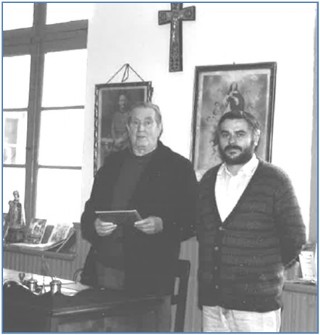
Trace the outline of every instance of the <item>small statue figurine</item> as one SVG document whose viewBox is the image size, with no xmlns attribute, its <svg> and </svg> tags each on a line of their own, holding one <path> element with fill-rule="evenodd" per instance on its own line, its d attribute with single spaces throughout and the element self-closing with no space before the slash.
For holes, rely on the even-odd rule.
<svg viewBox="0 0 320 335">
<path fill-rule="evenodd" d="M 8 227 L 7 235 L 6 233 L 5 241 L 10 243 L 19 242 L 23 242 L 25 237 L 25 224 L 22 206 L 19 200 L 19 194 L 18 190 L 13 192 L 14 200 L 9 200 L 9 211 L 6 218 L 6 222 Z"/>
<path fill-rule="evenodd" d="M 9 207 L 8 218 L 10 227 L 20 228 L 20 227 L 24 225 L 22 211 L 22 206 L 20 202 L 19 201 L 19 193 L 18 191 L 14 191 L 13 193 L 14 199 L 9 201 Z"/>
</svg>

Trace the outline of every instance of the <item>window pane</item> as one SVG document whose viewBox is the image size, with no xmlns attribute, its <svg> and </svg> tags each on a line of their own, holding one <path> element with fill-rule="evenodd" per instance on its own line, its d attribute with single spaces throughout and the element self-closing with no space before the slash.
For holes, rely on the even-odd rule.
<svg viewBox="0 0 320 335">
<path fill-rule="evenodd" d="M 75 3 L 47 3 L 47 24 L 51 24 L 71 21 L 88 19 L 91 17 L 92 9 L 93 5 L 89 3 L 81 3 L 83 4 Z"/>
<path fill-rule="evenodd" d="M 36 217 L 46 219 L 54 219 L 72 222 L 79 222 L 81 213 L 81 171 L 73 170 L 43 169 L 39 169 L 38 176 L 36 210 Z"/>
<path fill-rule="evenodd" d="M 3 3 L 3 30 L 8 30 L 24 28 L 31 27 L 33 24 L 33 3 Z"/>
<path fill-rule="evenodd" d="M 85 99 L 86 69 L 87 52 L 85 48 L 81 50 L 77 50 L 58 52 L 49 53 L 45 55 L 44 85 L 43 88 L 43 107 L 69 106 L 80 105 L 84 105 Z"/>
<path fill-rule="evenodd" d="M 84 109 L 77 109 L 75 110 L 50 110 L 41 112 L 40 138 L 39 147 L 39 154 L 38 161 L 40 165 L 82 166 L 83 134 L 83 119 Z"/>
<path fill-rule="evenodd" d="M 30 55 L 23 55 L 25 56 L 5 57 L 3 59 L 3 104 L 4 108 L 27 108 L 28 104 L 30 72 Z"/>
<path fill-rule="evenodd" d="M 27 123 L 27 112 L 4 112 L 3 115 L 4 127 L 3 160 L 3 164 L 25 164 L 26 152 L 26 145 Z"/>
<path fill-rule="evenodd" d="M 25 189 L 25 169 L 23 168 L 3 168 L 3 210 L 6 214 L 8 212 L 9 208 L 8 202 L 14 199 L 13 194 L 13 193 L 16 189 L 19 192 L 21 205 L 22 204 L 24 207 Z"/>
</svg>

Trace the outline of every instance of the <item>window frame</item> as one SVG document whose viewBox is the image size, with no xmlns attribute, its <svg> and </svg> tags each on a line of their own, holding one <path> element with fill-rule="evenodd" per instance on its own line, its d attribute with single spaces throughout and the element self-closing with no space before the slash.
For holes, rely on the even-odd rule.
<svg viewBox="0 0 320 335">
<path fill-rule="evenodd" d="M 31 59 L 30 68 L 29 96 L 28 105 L 26 109 L 28 117 L 27 126 L 26 159 L 24 164 L 3 164 L 3 167 L 25 167 L 25 194 L 24 201 L 26 220 L 28 222 L 35 216 L 36 204 L 37 174 L 39 168 L 70 169 L 82 170 L 82 166 L 44 166 L 38 164 L 38 156 L 40 129 L 40 116 L 42 110 L 79 108 L 84 109 L 84 105 L 78 106 L 74 106 L 58 107 L 52 106 L 45 108 L 41 106 L 43 85 L 44 67 L 45 54 L 49 52 L 77 50 L 80 49 L 87 49 L 88 20 L 82 20 L 53 24 L 46 24 L 47 3 L 34 3 L 33 26 L 25 28 L 3 31 L 3 52 L 2 57 L 18 56 L 23 55 L 30 55 Z M 4 112 L 14 111 L 17 109 L 11 108 L 3 108 Z"/>
</svg>

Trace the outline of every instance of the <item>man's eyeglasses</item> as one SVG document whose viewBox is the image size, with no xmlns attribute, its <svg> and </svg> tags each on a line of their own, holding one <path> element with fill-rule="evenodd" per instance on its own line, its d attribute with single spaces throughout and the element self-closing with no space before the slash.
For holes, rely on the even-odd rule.
<svg viewBox="0 0 320 335">
<path fill-rule="evenodd" d="M 142 126 L 147 129 L 151 129 L 154 124 L 154 120 L 150 119 L 145 119 L 147 120 L 142 121 L 135 119 L 133 120 L 131 120 L 131 122 L 129 124 L 130 127 L 134 129 L 137 129 L 141 127 Z"/>
</svg>

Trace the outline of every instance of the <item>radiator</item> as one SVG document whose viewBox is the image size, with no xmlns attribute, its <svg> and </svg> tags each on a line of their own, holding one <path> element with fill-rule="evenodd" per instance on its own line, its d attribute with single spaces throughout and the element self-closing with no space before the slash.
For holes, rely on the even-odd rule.
<svg viewBox="0 0 320 335">
<path fill-rule="evenodd" d="M 300 283 L 289 283 L 291 282 L 285 284 L 283 295 L 283 304 L 281 328 L 281 332 L 317 332 L 317 314 L 318 316 L 317 307 L 317 293 L 316 286 L 309 285 Z"/>
<path fill-rule="evenodd" d="M 46 253 L 37 252 L 29 253 L 10 249 L 10 247 L 4 248 L 3 257 L 3 267 L 23 272 L 54 276 L 67 279 L 72 279 L 76 270 L 83 267 L 86 256 L 89 248 L 89 244 L 81 238 L 80 229 L 79 224 L 75 224 L 76 234 L 76 245 L 74 254 L 61 254 L 52 252 L 52 253 L 44 252 Z"/>
</svg>

